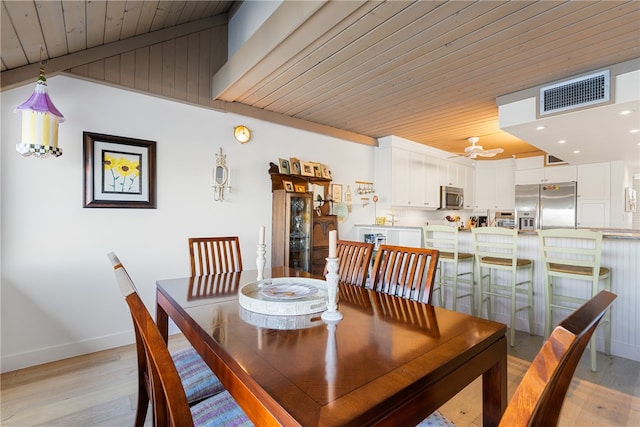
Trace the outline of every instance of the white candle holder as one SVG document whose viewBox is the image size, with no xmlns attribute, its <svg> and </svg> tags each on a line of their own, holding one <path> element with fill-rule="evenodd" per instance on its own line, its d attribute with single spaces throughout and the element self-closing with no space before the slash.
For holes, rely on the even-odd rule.
<svg viewBox="0 0 640 427">
<path fill-rule="evenodd" d="M 337 296 L 339 276 L 338 271 L 339 267 L 338 263 L 339 257 L 326 257 L 327 265 L 327 272 L 326 276 L 327 288 L 327 310 L 322 313 L 321 318 L 326 321 L 335 321 L 340 320 L 344 317 L 337 309 Z"/>
<path fill-rule="evenodd" d="M 264 244 L 258 244 L 257 247 L 257 256 L 256 261 L 258 273 L 257 274 L 257 280 L 262 280 L 264 279 L 263 274 L 266 261 L 265 257 L 266 251 L 266 245 Z"/>
<path fill-rule="evenodd" d="M 328 334 L 327 337 L 327 343 L 325 353 L 325 378 L 328 384 L 328 388 L 327 399 L 329 403 L 335 400 L 336 394 L 335 388 L 337 369 L 337 354 L 336 331 L 337 324 L 341 321 L 337 320 L 338 321 L 326 321 Z"/>
</svg>

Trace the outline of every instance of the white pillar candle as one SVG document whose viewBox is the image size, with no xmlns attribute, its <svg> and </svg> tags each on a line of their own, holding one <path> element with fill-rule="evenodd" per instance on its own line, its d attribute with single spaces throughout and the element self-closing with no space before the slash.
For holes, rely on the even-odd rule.
<svg viewBox="0 0 640 427">
<path fill-rule="evenodd" d="M 329 232 L 329 258 L 333 258 L 337 257 L 337 232 L 336 230 L 332 230 L 330 231 Z"/>
<path fill-rule="evenodd" d="M 258 244 L 262 245 L 265 244 L 265 226 L 260 226 L 259 233 L 259 237 Z"/>
</svg>

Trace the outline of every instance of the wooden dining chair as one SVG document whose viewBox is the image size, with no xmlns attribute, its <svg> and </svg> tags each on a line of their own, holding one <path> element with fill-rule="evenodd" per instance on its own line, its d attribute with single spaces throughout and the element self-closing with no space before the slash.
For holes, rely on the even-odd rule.
<svg viewBox="0 0 640 427">
<path fill-rule="evenodd" d="M 227 237 L 205 237 L 189 238 L 189 247 L 191 271 L 191 276 L 195 276 L 242 271 L 242 261 L 239 240 L 238 236 L 229 236 Z"/>
<path fill-rule="evenodd" d="M 601 320 L 617 296 L 609 291 L 603 290 L 563 320 L 554 330 L 532 362 L 517 388 L 500 421 L 499 426 L 508 427 L 541 426 L 556 426 L 569 387 L 578 364 L 590 339 Z M 417 426 L 421 427 L 428 426 L 441 421 L 442 417 L 441 413 L 435 413 Z"/>
<path fill-rule="evenodd" d="M 365 287 L 367 279 L 374 247 L 373 243 L 368 243 L 355 241 L 337 240 L 337 256 L 339 259 L 339 282 L 346 283 L 356 286 Z M 326 275 L 327 270 L 325 265 L 324 275 Z"/>
<path fill-rule="evenodd" d="M 412 299 L 424 303 L 431 304 L 432 292 L 439 255 L 439 251 L 434 249 L 385 245 L 380 245 L 376 257 L 370 280 L 370 287 L 376 291 Z"/>
<path fill-rule="evenodd" d="M 111 253 L 107 255 L 112 262 L 119 287 L 129 307 L 136 334 L 136 340 L 141 343 L 142 351 L 138 353 L 138 358 L 144 361 L 148 387 L 147 396 L 151 396 L 153 412 L 153 425 L 158 427 L 171 426 L 175 427 L 206 426 L 222 426 L 226 425 L 241 426 L 253 426 L 251 422 L 227 391 L 221 386 L 217 393 L 191 406 L 179 372 L 160 332 L 143 302 L 140 298 L 130 277 L 115 254 Z M 146 402 L 142 419 L 144 423 L 148 402 Z M 136 425 L 138 424 L 138 411 Z"/>
</svg>

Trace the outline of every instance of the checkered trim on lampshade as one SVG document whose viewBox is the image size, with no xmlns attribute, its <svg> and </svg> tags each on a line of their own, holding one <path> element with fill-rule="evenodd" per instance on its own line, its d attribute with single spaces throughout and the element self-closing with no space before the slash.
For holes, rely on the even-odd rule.
<svg viewBox="0 0 640 427">
<path fill-rule="evenodd" d="M 45 146 L 33 144 L 16 144 L 16 151 L 26 157 L 27 156 L 33 155 L 44 158 L 49 157 L 57 157 L 62 156 L 63 152 L 62 148 L 49 146 Z"/>
</svg>

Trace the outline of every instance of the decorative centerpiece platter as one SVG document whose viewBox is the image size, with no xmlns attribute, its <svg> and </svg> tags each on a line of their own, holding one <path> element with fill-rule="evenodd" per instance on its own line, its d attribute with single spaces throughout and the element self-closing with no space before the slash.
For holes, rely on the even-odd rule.
<svg viewBox="0 0 640 427">
<path fill-rule="evenodd" d="M 315 326 L 324 324 L 320 314 L 315 313 L 304 315 L 289 315 L 285 316 L 273 315 L 269 315 L 258 313 L 248 310 L 243 307 L 239 307 L 239 315 L 241 319 L 248 323 L 258 327 L 271 329 L 284 330 L 293 330 L 310 328 Z"/>
<path fill-rule="evenodd" d="M 326 310 L 327 286 L 325 281 L 316 279 L 293 277 L 267 279 L 249 283 L 243 286 L 239 292 L 239 302 L 242 307 L 252 312 L 270 315 L 304 315 L 322 312 Z"/>
</svg>

